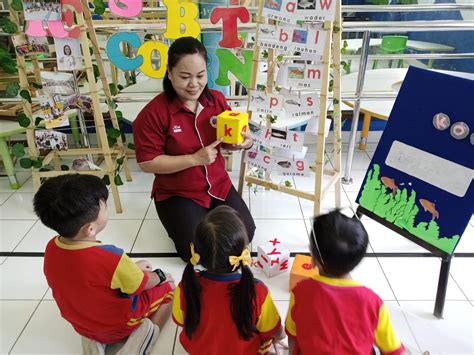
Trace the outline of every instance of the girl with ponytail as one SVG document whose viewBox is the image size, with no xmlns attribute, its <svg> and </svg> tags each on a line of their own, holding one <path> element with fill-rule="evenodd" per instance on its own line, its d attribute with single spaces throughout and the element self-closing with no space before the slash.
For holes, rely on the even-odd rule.
<svg viewBox="0 0 474 355">
<path fill-rule="evenodd" d="M 184 328 L 180 336 L 180 342 L 189 354 L 221 354 L 227 351 L 233 354 L 251 354 L 266 353 L 271 348 L 273 337 L 280 341 L 284 336 L 279 315 L 267 288 L 261 281 L 255 279 L 248 266 L 252 261 L 247 245 L 248 239 L 245 227 L 235 210 L 223 204 L 209 212 L 196 228 L 195 241 L 190 246 L 191 257 L 184 271 L 181 283 L 176 288 L 173 307 L 173 319 L 180 326 Z M 205 269 L 199 272 L 193 268 L 199 264 Z"/>
</svg>

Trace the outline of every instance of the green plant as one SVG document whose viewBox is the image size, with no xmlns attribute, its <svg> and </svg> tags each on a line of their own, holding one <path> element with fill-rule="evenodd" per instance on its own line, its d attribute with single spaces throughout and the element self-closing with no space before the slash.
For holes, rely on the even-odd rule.
<svg viewBox="0 0 474 355">
<path fill-rule="evenodd" d="M 13 74 L 17 72 L 16 62 L 5 48 L 1 47 L 0 48 L 0 65 L 6 73 Z"/>
<path fill-rule="evenodd" d="M 94 12 L 95 14 L 100 16 L 101 15 L 105 12 L 105 4 L 103 0 L 94 0 L 93 2 L 94 8 Z"/>
</svg>

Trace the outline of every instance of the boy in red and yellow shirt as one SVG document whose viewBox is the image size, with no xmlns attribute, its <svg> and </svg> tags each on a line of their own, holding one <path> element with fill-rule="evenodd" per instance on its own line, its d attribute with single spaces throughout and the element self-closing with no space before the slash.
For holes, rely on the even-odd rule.
<svg viewBox="0 0 474 355">
<path fill-rule="evenodd" d="M 44 260 L 44 272 L 62 316 L 69 322 L 80 335 L 102 344 L 110 344 L 120 342 L 132 334 L 147 318 L 160 327 L 166 322 L 170 315 L 174 284 L 172 279 L 167 277 L 158 269 L 154 271 L 148 261 L 133 262 L 123 250 L 112 245 L 103 244 L 95 239 L 97 234 L 103 230 L 107 222 L 106 201 L 108 197 L 108 190 L 100 178 L 94 176 L 77 174 L 59 176 L 48 180 L 42 185 L 34 198 L 34 210 L 44 224 L 60 234 L 47 244 Z M 150 340 L 156 340 L 157 334 L 151 326 L 149 334 L 144 334 Z"/>
<path fill-rule="evenodd" d="M 290 303 L 286 321 L 286 331 L 289 337 L 290 354 L 335 354 L 342 355 L 371 354 L 374 345 L 378 347 L 381 353 L 393 355 L 404 354 L 404 347 L 397 338 L 392 328 L 388 311 L 382 300 L 372 291 L 352 279 L 349 273 L 359 264 L 365 253 L 368 243 L 368 235 L 362 224 L 356 217 L 348 218 L 337 210 L 328 214 L 319 216 L 314 219 L 310 240 L 310 248 L 314 264 L 319 268 L 319 275 L 307 280 L 302 281 L 295 286 L 290 295 Z"/>
</svg>

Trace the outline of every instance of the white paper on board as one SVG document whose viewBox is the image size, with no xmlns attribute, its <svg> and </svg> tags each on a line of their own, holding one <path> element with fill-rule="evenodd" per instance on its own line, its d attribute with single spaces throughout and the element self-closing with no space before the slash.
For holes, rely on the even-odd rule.
<svg viewBox="0 0 474 355">
<path fill-rule="evenodd" d="M 459 197 L 464 197 L 474 177 L 474 170 L 417 148 L 408 145 L 399 141 L 394 141 L 386 158 L 385 164 L 389 166 L 426 182 L 443 190 L 453 194 Z"/>
</svg>

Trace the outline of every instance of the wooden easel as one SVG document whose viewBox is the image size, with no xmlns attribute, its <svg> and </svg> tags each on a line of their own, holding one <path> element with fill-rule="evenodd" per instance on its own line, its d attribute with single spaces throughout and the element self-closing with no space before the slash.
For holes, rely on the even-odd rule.
<svg viewBox="0 0 474 355">
<path fill-rule="evenodd" d="M 320 91 L 320 111 L 316 147 L 316 159 L 314 167 L 315 177 L 315 193 L 311 193 L 275 183 L 270 180 L 270 177 L 267 173 L 264 180 L 247 174 L 246 164 L 242 155 L 238 191 L 242 194 L 244 182 L 247 182 L 313 201 L 314 205 L 314 214 L 318 215 L 321 211 L 321 202 L 334 185 L 335 191 L 335 206 L 340 208 L 342 191 L 341 182 L 341 114 L 340 110 L 341 90 L 340 86 L 341 82 L 340 68 L 341 56 L 341 0 L 336 0 L 336 15 L 334 21 L 326 21 L 323 28 L 328 34 L 322 61 L 323 66 L 322 83 Z M 324 169 L 325 143 L 325 135 L 329 86 L 329 79 L 331 63 L 333 70 L 333 99 L 334 143 L 333 157 L 335 165 L 334 169 Z M 260 24 L 265 22 L 262 16 L 263 0 L 259 0 L 255 46 L 253 58 L 253 68 L 251 84 L 251 90 L 255 90 L 260 53 L 260 49 L 257 44 Z M 274 50 L 270 49 L 268 53 L 268 71 L 266 93 L 273 92 L 274 72 L 275 67 L 274 56 Z M 330 180 L 323 189 L 323 174 L 331 176 Z M 266 123 L 267 127 L 272 126 L 268 117 Z M 250 94 L 247 102 L 250 106 Z"/>
<path fill-rule="evenodd" d="M 98 171 L 78 171 L 75 173 L 93 175 L 101 177 L 108 176 L 114 201 L 116 212 L 121 214 L 122 210 L 120 198 L 115 180 L 115 172 L 117 159 L 123 159 L 123 169 L 127 181 L 132 181 L 121 136 L 117 138 L 117 143 L 112 149 L 109 145 L 105 128 L 104 118 L 101 111 L 98 90 L 95 80 L 90 50 L 92 49 L 98 68 L 103 91 L 107 100 L 110 115 L 113 127 L 118 129 L 119 125 L 113 104 L 112 97 L 105 74 L 104 66 L 100 55 L 98 43 L 87 0 L 81 0 L 82 12 L 75 11 L 77 25 L 80 29 L 80 41 L 84 63 L 84 70 L 86 71 L 89 88 L 88 96 L 92 97 L 94 121 L 98 142 L 98 148 L 85 147 L 85 148 L 69 149 L 65 151 L 52 150 L 43 158 L 42 167 L 52 162 L 54 163 L 54 169 L 49 171 L 42 171 L 32 168 L 32 177 L 35 190 L 39 188 L 42 178 L 47 178 L 70 173 L 71 172 L 61 170 L 60 158 L 65 157 L 94 155 L 103 157 L 105 164 L 105 169 Z M 39 155 L 35 140 L 35 127 L 31 105 L 29 101 L 23 99 L 24 111 L 31 121 L 26 130 L 29 156 L 33 160 L 37 160 Z M 17 56 L 19 81 L 20 89 L 30 92 L 28 79 L 26 74 L 24 57 Z M 33 64 L 35 81 L 41 82 L 39 65 L 36 55 L 32 53 L 31 58 Z M 13 22 L 20 28 L 19 13 L 10 8 L 10 16 Z"/>
</svg>

